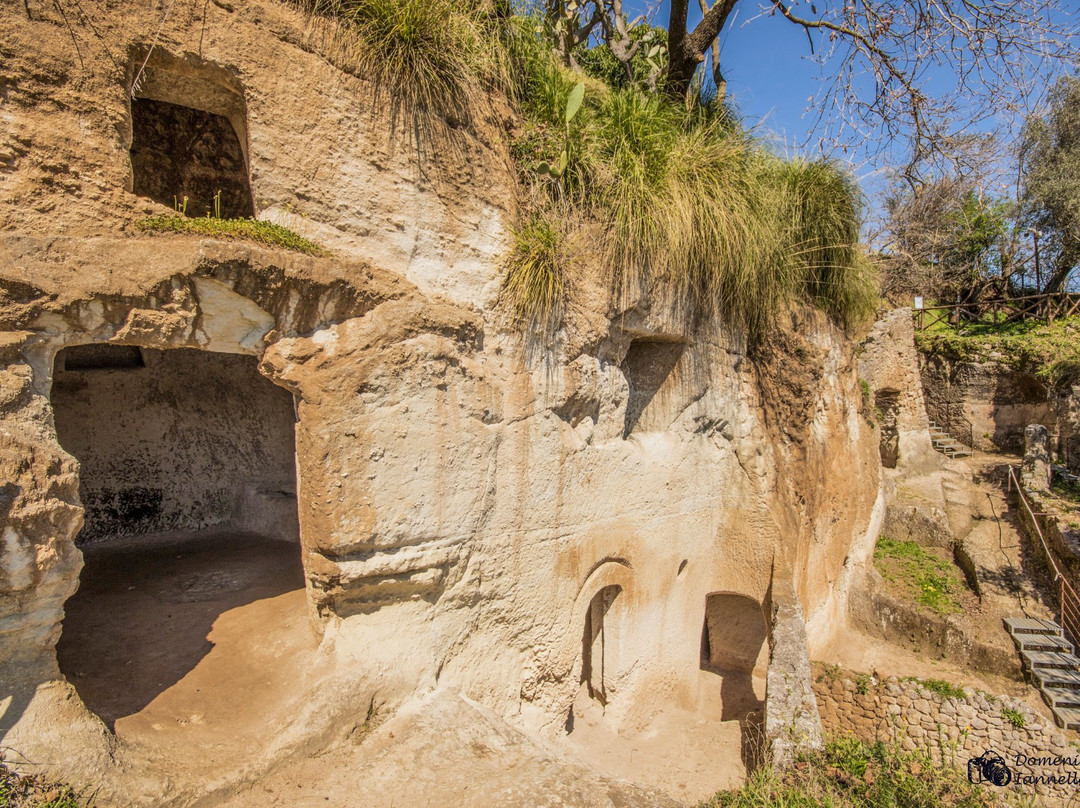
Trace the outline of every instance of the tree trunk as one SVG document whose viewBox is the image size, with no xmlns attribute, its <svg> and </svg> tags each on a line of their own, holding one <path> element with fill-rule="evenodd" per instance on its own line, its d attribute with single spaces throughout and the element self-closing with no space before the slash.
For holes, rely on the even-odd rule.
<svg viewBox="0 0 1080 808">
<path fill-rule="evenodd" d="M 687 20 L 689 9 L 689 0 L 672 0 L 668 30 L 669 67 L 665 82 L 665 91 L 674 98 L 680 99 L 685 98 L 699 64 L 704 61 L 705 54 L 719 34 L 738 0 L 719 0 L 705 13 L 701 21 L 692 32 L 687 32 Z"/>
</svg>

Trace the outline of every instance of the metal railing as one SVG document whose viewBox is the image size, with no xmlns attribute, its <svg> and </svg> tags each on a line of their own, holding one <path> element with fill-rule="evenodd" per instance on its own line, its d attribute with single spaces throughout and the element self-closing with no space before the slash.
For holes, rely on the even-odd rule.
<svg viewBox="0 0 1080 808">
<path fill-rule="evenodd" d="M 1061 616 L 1061 625 L 1069 640 L 1076 648 L 1080 633 L 1080 598 L 1062 571 L 1048 545 L 1035 513 L 1027 499 L 1014 468 L 1010 464 L 1009 469 L 1008 489 L 1010 493 L 1015 485 L 1019 501 L 1027 513 L 1054 576 L 1053 585 L 1059 597 L 1059 612 Z"/>
</svg>

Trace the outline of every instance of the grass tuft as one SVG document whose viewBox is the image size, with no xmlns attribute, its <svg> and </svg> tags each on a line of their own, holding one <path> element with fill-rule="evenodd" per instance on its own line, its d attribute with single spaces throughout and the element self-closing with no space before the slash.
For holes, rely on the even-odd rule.
<svg viewBox="0 0 1080 808">
<path fill-rule="evenodd" d="M 79 795 L 68 785 L 51 781 L 40 775 L 21 775 L 10 769 L 0 754 L 0 808 L 80 808 Z"/>
<path fill-rule="evenodd" d="M 278 247 L 316 256 L 330 255 L 326 249 L 286 228 L 273 223 L 251 219 L 224 219 L 208 217 L 198 217 L 190 218 L 181 216 L 165 215 L 145 218 L 136 223 L 136 227 L 144 231 L 194 234 L 227 239 L 247 239 L 272 247 Z"/>
<path fill-rule="evenodd" d="M 320 24 L 324 47 L 341 67 L 374 82 L 377 93 L 383 93 L 399 111 L 403 108 L 410 113 L 428 113 L 468 120 L 471 108 L 485 97 L 492 81 L 505 84 L 502 72 L 506 62 L 501 41 L 488 30 L 477 4 L 455 0 L 291 0 Z"/>
<path fill-rule="evenodd" d="M 556 325 L 561 316 L 566 294 L 566 284 L 569 271 L 570 253 L 566 244 L 566 235 L 561 223 L 554 217 L 541 214 L 536 214 L 515 231 L 513 247 L 506 260 L 507 266 L 502 293 L 511 301 L 519 320 L 528 322 L 540 331 L 547 331 Z"/>
<path fill-rule="evenodd" d="M 935 761 L 927 750 L 905 752 L 896 744 L 877 742 L 870 744 L 851 737 L 829 739 L 823 753 L 803 758 L 785 773 L 768 767 L 759 767 L 740 789 L 720 792 L 701 804 L 700 808 L 988 808 L 1000 804 L 984 786 L 968 783 L 964 772 L 953 765 Z"/>
</svg>

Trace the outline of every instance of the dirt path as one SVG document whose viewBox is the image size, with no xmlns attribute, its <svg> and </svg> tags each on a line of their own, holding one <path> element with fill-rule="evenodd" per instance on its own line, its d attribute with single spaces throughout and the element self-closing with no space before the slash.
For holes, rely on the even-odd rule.
<svg viewBox="0 0 1080 808">
<path fill-rule="evenodd" d="M 440 691 L 417 699 L 369 733 L 363 731 L 321 753 L 286 763 L 268 776 L 238 792 L 219 808 L 255 808 L 319 806 L 379 808 L 422 808 L 440 806 L 459 808 L 520 808 L 524 806 L 622 806 L 626 808 L 676 808 L 679 804 L 659 792 L 602 775 L 561 751 L 515 729 L 480 706 L 450 692 Z"/>
</svg>

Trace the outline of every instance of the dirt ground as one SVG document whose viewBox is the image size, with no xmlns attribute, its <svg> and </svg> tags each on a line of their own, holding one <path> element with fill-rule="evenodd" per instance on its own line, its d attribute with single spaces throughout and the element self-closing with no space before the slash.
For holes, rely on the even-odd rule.
<svg viewBox="0 0 1080 808">
<path fill-rule="evenodd" d="M 317 643 L 308 623 L 299 552 L 295 544 L 220 530 L 195 534 L 159 534 L 86 547 L 80 590 L 69 602 L 58 654 L 62 669 L 89 707 L 124 741 L 177 764 L 194 755 L 221 771 L 265 744 L 267 733 L 285 718 Z M 724 678 L 703 670 L 700 710 L 667 710 L 634 731 L 615 732 L 605 721 L 602 708 L 585 696 L 575 707 L 574 731 L 557 743 L 518 730 L 460 695 L 437 691 L 392 717 L 375 714 L 347 739 L 318 752 L 290 760 L 229 796 L 226 807 L 282 805 L 354 805 L 360 792 L 365 806 L 541 804 L 655 806 L 696 803 L 723 788 L 737 787 L 746 775 L 745 734 L 739 720 L 722 720 L 718 707 Z M 765 682 L 755 679 L 746 706 L 760 706 Z M 631 785 L 629 781 L 655 783 L 654 789 Z"/>
<path fill-rule="evenodd" d="M 198 749 L 203 757 L 212 749 L 218 762 L 241 756 L 264 739 L 266 731 L 287 711 L 303 667 L 318 645 L 309 624 L 299 550 L 297 544 L 224 531 L 205 531 L 195 535 L 159 534 L 86 548 L 80 589 L 67 605 L 62 637 L 57 649 L 61 668 L 88 706 L 123 740 L 164 750 Z"/>
</svg>

